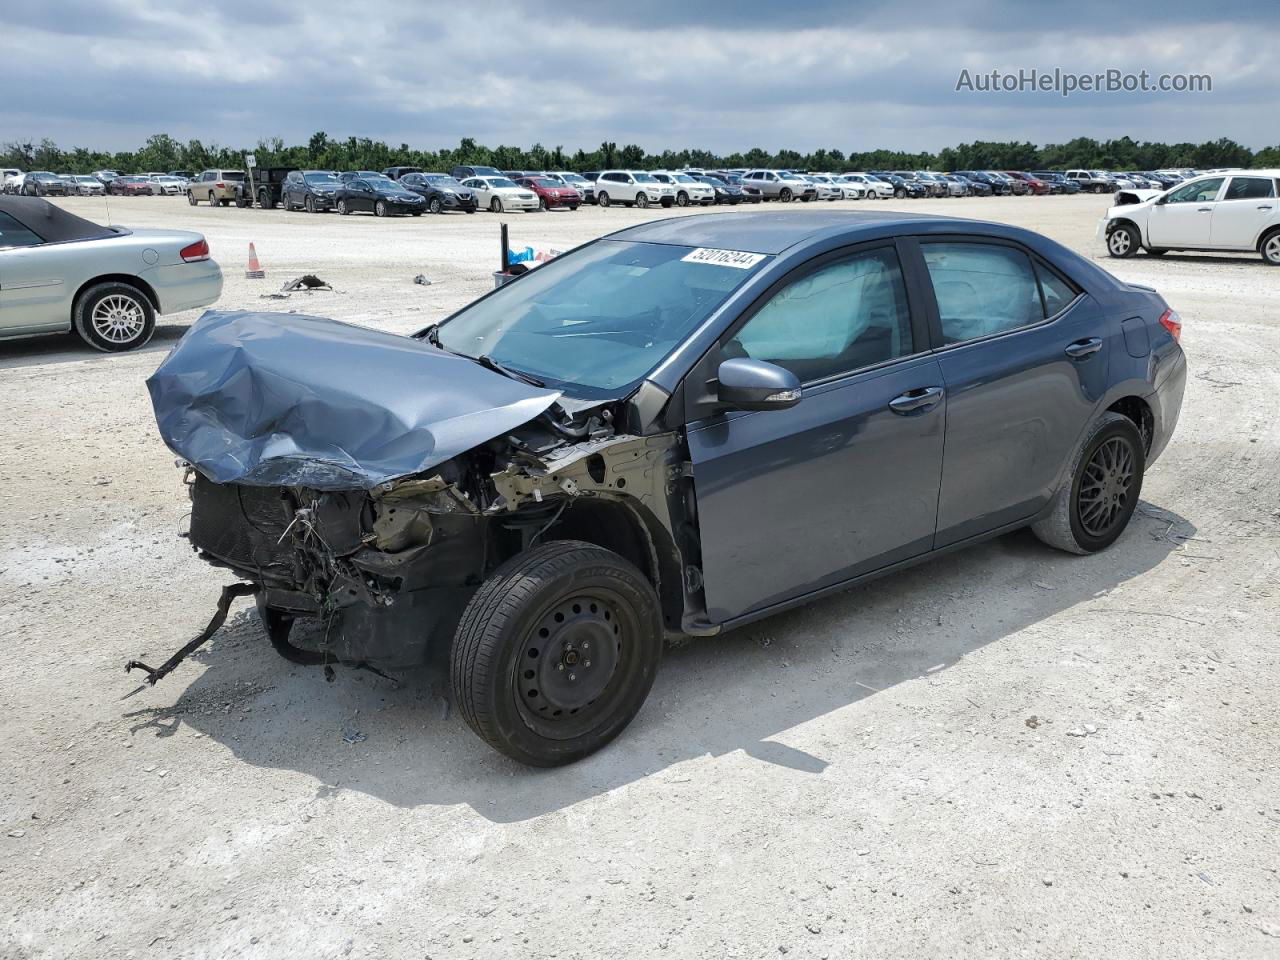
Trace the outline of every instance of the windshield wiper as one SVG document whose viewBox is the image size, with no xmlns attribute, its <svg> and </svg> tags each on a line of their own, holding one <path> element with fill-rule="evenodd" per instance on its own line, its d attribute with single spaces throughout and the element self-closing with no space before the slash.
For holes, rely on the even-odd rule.
<svg viewBox="0 0 1280 960">
<path fill-rule="evenodd" d="M 440 323 L 429 325 L 423 332 L 423 337 L 429 344 L 454 355 L 471 360 L 488 369 L 512 379 L 518 380 L 537 387 L 546 387 L 545 382 L 531 375 L 504 365 L 487 354 L 476 357 L 445 347 L 441 342 L 439 336 Z"/>
<path fill-rule="evenodd" d="M 479 365 L 513 379 L 519 380 L 537 387 L 546 387 L 545 382 L 527 373 L 505 366 L 490 356 L 486 354 L 474 358 Z"/>
</svg>

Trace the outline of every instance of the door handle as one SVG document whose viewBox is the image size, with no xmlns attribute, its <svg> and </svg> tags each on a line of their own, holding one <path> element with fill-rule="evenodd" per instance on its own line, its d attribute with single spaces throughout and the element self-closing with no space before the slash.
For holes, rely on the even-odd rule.
<svg viewBox="0 0 1280 960">
<path fill-rule="evenodd" d="M 1099 351 L 1103 344 L 1102 338 L 1092 337 L 1071 343 L 1065 349 L 1066 355 L 1073 359 L 1081 359 L 1089 356 Z"/>
<path fill-rule="evenodd" d="M 1268 210 L 1272 209 L 1272 205 L 1258 205 L 1257 208 L 1259 210 Z"/>
<path fill-rule="evenodd" d="M 1213 208 L 1209 207 L 1200 207 L 1197 212 L 1211 212 Z"/>
<path fill-rule="evenodd" d="M 913 412 L 927 410 L 938 404 L 943 399 L 944 391 L 942 387 L 932 386 L 925 388 L 919 388 L 905 392 L 889 401 L 889 407 L 893 412 L 906 415 Z"/>
</svg>

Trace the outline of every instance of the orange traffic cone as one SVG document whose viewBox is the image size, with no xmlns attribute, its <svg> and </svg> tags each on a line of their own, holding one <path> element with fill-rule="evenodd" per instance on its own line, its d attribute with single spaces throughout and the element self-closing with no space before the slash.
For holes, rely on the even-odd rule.
<svg viewBox="0 0 1280 960">
<path fill-rule="evenodd" d="M 262 268 L 258 258 L 254 244 L 251 242 L 249 245 L 249 256 L 248 265 L 245 273 L 245 277 L 251 279 L 260 279 L 265 278 L 265 272 Z"/>
</svg>

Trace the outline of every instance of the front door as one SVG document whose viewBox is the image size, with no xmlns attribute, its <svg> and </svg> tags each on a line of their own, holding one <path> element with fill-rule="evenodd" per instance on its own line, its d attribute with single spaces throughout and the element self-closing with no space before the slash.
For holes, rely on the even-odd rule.
<svg viewBox="0 0 1280 960">
<path fill-rule="evenodd" d="M 915 328 L 896 248 L 889 245 L 825 257 L 798 270 L 722 343 L 719 357 L 744 356 L 776 363 L 795 372 L 805 386 L 802 400 L 793 408 L 777 411 L 713 413 L 688 424 L 708 615 L 718 623 L 927 552 L 933 540 L 942 459 L 945 401 L 938 362 L 925 351 L 921 324 Z"/>
<path fill-rule="evenodd" d="M 941 547 L 1029 518 L 1046 506 L 1067 461 L 1106 387 L 1109 342 L 1106 318 L 1087 295 L 1018 246 L 986 240 L 939 240 L 920 243 L 935 299 L 934 332 L 947 400 L 947 433 L 935 546 Z"/>
<path fill-rule="evenodd" d="M 1276 180 L 1266 176 L 1232 176 L 1222 199 L 1216 203 L 1212 221 L 1211 240 L 1213 246 L 1253 250 L 1264 227 L 1280 221 L 1277 215 Z"/>
<path fill-rule="evenodd" d="M 57 256 L 44 246 L 44 240 L 9 214 L 0 211 L 0 336 L 17 336 L 45 331 L 66 330 L 70 325 L 70 312 L 67 302 L 68 293 L 65 278 L 61 273 Z"/>
<path fill-rule="evenodd" d="M 1166 195 L 1165 202 L 1154 205 L 1149 212 L 1147 235 L 1149 245 L 1156 248 L 1194 248 L 1211 246 L 1212 221 L 1218 194 L 1226 178 L 1218 177 L 1190 182 Z"/>
</svg>

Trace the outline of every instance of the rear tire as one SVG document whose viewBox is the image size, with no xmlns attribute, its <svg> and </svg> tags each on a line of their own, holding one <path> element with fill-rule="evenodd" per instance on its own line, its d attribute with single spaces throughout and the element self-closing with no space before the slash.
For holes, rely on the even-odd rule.
<svg viewBox="0 0 1280 960">
<path fill-rule="evenodd" d="M 1145 447 L 1137 426 L 1128 417 L 1107 411 L 1094 424 L 1075 455 L 1070 472 L 1055 496 L 1051 511 L 1046 517 L 1032 524 L 1031 530 L 1042 542 L 1067 552 L 1082 555 L 1097 552 L 1109 546 L 1121 535 L 1131 518 L 1140 496 L 1145 466 Z"/>
<path fill-rule="evenodd" d="M 155 311 L 147 296 L 134 286 L 119 282 L 106 282 L 92 285 L 78 297 L 72 311 L 73 328 L 88 345 L 105 352 L 122 352 L 145 345 L 152 337 L 155 327 Z"/>
<path fill-rule="evenodd" d="M 259 194 L 259 204 L 262 209 L 266 210 L 270 210 L 274 209 L 276 205 L 271 195 L 268 191 L 262 190 Z"/>
<path fill-rule="evenodd" d="M 451 684 L 455 702 L 468 725 L 494 749 L 524 764 L 546 767 L 568 764 L 587 756 L 613 740 L 636 715 L 650 691 L 662 653 L 663 636 L 660 606 L 653 588 L 639 570 L 617 554 L 591 544 L 574 541 L 552 541 L 511 558 L 480 586 L 462 614 L 451 653 Z"/>
<path fill-rule="evenodd" d="M 1266 235 L 1260 243 L 1260 253 L 1265 263 L 1272 266 L 1280 266 L 1280 230 L 1273 230 L 1270 234 Z"/>
</svg>

